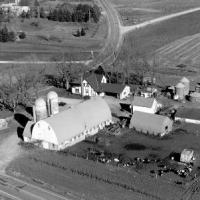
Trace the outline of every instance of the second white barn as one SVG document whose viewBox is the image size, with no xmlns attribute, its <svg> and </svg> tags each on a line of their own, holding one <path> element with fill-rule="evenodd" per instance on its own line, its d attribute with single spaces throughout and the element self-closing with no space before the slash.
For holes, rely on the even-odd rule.
<svg viewBox="0 0 200 200">
<path fill-rule="evenodd" d="M 110 109 L 105 100 L 100 97 L 96 97 L 86 101 L 75 106 L 74 107 L 64 111 L 45 119 L 38 121 L 34 126 L 32 130 L 32 135 L 31 141 L 40 141 L 43 148 L 50 149 L 60 150 L 72 145 L 85 139 L 86 135 L 93 135 L 95 134 L 106 125 L 110 124 L 112 122 L 112 118 Z"/>
</svg>

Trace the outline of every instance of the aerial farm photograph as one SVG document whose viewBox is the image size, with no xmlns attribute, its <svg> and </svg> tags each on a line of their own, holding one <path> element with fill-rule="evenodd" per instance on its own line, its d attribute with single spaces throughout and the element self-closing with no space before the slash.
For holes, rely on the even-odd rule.
<svg viewBox="0 0 200 200">
<path fill-rule="evenodd" d="M 200 200 L 200 0 L 0 0 L 0 200 Z"/>
</svg>

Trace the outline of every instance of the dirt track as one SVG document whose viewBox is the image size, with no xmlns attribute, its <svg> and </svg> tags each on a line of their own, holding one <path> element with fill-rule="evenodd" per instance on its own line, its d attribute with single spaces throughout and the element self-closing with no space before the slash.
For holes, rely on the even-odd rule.
<svg viewBox="0 0 200 200">
<path fill-rule="evenodd" d="M 187 10 L 181 12 L 175 13 L 168 15 L 164 16 L 154 19 L 135 25 L 129 26 L 123 26 L 120 28 L 121 32 L 121 34 L 125 34 L 134 30 L 139 29 L 137 28 L 142 28 L 149 25 L 164 21 L 170 19 L 183 15 L 184 15 L 195 12 L 200 10 L 200 7 L 196 8 L 195 8 Z"/>
<path fill-rule="evenodd" d="M 0 143 L 0 170 L 2 171 L 6 170 L 5 169 L 11 161 L 19 155 L 21 151 L 20 146 L 18 144 L 19 140 L 16 133 L 14 133 L 3 139 Z"/>
</svg>

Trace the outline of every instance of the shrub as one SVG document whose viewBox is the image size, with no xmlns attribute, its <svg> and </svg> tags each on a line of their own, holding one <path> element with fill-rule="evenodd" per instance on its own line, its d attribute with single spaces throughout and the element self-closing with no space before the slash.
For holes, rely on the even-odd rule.
<svg viewBox="0 0 200 200">
<path fill-rule="evenodd" d="M 25 32 L 20 32 L 19 37 L 21 39 L 25 39 L 26 37 L 26 36 Z"/>
</svg>

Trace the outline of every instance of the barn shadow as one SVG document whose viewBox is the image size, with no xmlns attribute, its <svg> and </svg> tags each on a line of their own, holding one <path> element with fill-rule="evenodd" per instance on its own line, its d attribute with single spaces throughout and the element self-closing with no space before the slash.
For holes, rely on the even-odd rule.
<svg viewBox="0 0 200 200">
<path fill-rule="evenodd" d="M 33 115 L 33 108 L 29 106 L 30 107 L 26 107 L 26 112 L 30 114 L 32 117 Z"/>
<path fill-rule="evenodd" d="M 30 119 L 26 116 L 25 115 L 20 113 L 16 113 L 15 115 L 14 113 L 14 119 L 18 122 L 20 126 L 25 127 L 27 123 Z"/>
<path fill-rule="evenodd" d="M 19 137 L 22 141 L 23 139 L 23 134 L 24 128 L 21 127 L 17 127 L 17 133 L 18 139 Z"/>
</svg>

